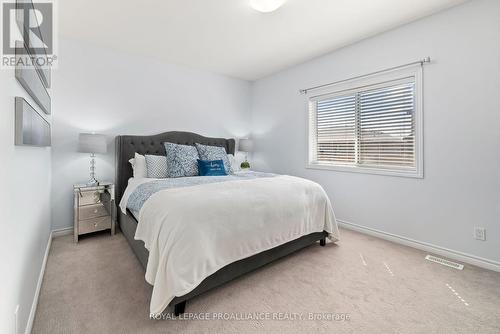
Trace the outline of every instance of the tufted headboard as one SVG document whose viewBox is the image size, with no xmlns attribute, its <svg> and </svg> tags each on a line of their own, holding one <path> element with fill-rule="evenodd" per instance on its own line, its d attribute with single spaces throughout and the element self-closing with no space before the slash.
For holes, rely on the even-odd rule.
<svg viewBox="0 0 500 334">
<path fill-rule="evenodd" d="M 129 178 L 133 177 L 133 172 L 129 160 L 133 158 L 136 152 L 140 154 L 165 155 L 165 150 L 162 142 L 168 142 L 187 145 L 193 145 L 197 143 L 214 146 L 220 146 L 225 148 L 228 154 L 234 154 L 235 150 L 235 139 L 213 138 L 205 137 L 194 133 L 173 131 L 150 136 L 117 136 L 115 140 L 116 160 L 115 158 L 116 168 L 115 191 L 116 203 L 119 203 L 128 183 Z"/>
</svg>

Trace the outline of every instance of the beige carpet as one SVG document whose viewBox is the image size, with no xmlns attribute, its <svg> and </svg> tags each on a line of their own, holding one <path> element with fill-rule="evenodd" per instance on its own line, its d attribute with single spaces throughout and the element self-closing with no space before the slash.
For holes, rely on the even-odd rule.
<svg viewBox="0 0 500 334">
<path fill-rule="evenodd" d="M 61 237 L 53 240 L 33 329 L 35 333 L 317 333 L 500 333 L 500 274 L 468 265 L 461 271 L 425 261 L 423 252 L 350 231 L 342 230 L 342 241 L 337 245 L 330 243 L 325 247 L 314 245 L 192 300 L 188 302 L 186 311 L 196 315 L 226 312 L 222 316 L 245 317 L 245 320 L 149 320 L 148 306 L 151 289 L 144 280 L 142 269 L 121 233 L 111 238 L 107 233 L 82 239 L 78 245 L 73 244 L 71 236 Z M 323 316 L 348 314 L 349 320 L 308 320 L 309 311 Z M 290 318 L 273 321 L 273 317 Z"/>
</svg>

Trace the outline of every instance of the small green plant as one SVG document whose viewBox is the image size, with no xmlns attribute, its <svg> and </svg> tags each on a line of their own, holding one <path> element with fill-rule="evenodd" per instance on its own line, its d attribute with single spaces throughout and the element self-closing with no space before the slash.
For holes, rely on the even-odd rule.
<svg viewBox="0 0 500 334">
<path fill-rule="evenodd" d="M 240 166 L 242 170 L 243 169 L 249 169 L 250 167 L 250 165 L 248 161 L 243 161 L 245 162 L 242 162 Z"/>
</svg>

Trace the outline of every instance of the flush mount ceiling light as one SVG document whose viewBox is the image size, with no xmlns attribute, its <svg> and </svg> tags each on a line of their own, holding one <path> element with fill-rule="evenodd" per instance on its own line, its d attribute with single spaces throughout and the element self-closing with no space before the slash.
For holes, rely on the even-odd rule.
<svg viewBox="0 0 500 334">
<path fill-rule="evenodd" d="M 249 3 L 252 8 L 260 12 L 266 13 L 271 12 L 276 10 L 283 5 L 286 1 L 287 0 L 250 0 Z"/>
</svg>

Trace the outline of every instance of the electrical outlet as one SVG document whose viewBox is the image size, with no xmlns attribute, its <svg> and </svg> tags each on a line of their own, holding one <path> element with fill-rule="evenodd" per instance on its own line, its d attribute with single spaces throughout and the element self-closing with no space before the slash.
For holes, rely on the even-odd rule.
<svg viewBox="0 0 500 334">
<path fill-rule="evenodd" d="M 18 317 L 19 309 L 19 305 L 17 305 L 14 312 L 15 330 L 15 332 L 13 333 L 18 334 L 19 332 L 19 326 Z"/>
<path fill-rule="evenodd" d="M 475 227 L 474 230 L 474 238 L 477 240 L 485 241 L 486 239 L 486 232 L 485 228 L 479 227 Z"/>
</svg>

